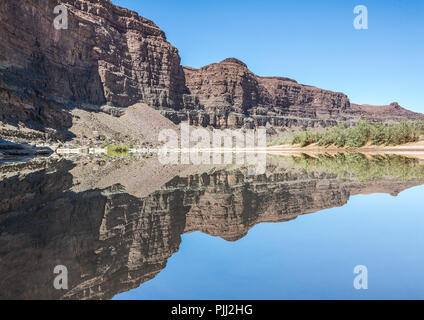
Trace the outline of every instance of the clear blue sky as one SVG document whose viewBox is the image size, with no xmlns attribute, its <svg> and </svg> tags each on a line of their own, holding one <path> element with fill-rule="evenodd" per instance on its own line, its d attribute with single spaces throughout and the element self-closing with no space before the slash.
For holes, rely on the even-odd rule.
<svg viewBox="0 0 424 320">
<path fill-rule="evenodd" d="M 270 75 L 291 77 L 302 83 L 346 93 L 354 103 L 386 104 L 395 101 L 412 110 L 424 112 L 424 0 L 352 0 L 336 1 L 324 0 L 266 1 L 241 0 L 226 1 L 222 0 L 206 1 L 180 0 L 111 0 L 116 4 L 136 11 L 141 15 L 154 21 L 166 34 L 169 42 L 178 48 L 184 65 L 199 67 L 230 57 L 235 57 L 245 62 L 253 72 L 259 75 Z M 369 30 L 355 30 L 353 26 L 353 8 L 359 4 L 366 5 L 369 11 Z"/>
</svg>

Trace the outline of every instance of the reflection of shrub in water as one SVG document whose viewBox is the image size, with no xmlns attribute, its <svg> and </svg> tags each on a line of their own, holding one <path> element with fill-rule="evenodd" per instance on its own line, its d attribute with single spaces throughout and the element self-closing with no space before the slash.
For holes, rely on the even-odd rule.
<svg viewBox="0 0 424 320">
<path fill-rule="evenodd" d="M 366 180 L 374 178 L 391 177 L 405 179 L 424 179 L 424 165 L 419 163 L 419 159 L 405 157 L 398 155 L 375 155 L 369 156 L 359 153 L 340 153 L 335 155 L 321 154 L 314 157 L 304 154 L 300 156 L 293 156 L 292 159 L 294 164 L 303 168 L 309 171 L 316 170 L 321 170 L 329 173 L 333 173 L 345 178 L 352 175 L 361 180 Z"/>
</svg>

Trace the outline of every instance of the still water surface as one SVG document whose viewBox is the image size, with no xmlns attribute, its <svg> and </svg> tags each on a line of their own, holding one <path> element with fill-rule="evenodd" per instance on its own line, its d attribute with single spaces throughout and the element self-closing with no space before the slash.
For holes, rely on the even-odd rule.
<svg viewBox="0 0 424 320">
<path fill-rule="evenodd" d="M 224 168 L 196 167 L 163 168 L 155 159 L 87 159 L 48 161 L 37 160 L 19 164 L 0 164 L 0 274 L 0 298 L 5 299 L 417 299 L 424 299 L 424 218 L 422 206 L 424 192 L 424 164 L 419 160 L 393 156 L 368 156 L 352 154 L 333 156 L 271 157 L 267 163 L 267 173 L 260 175 L 251 175 L 248 168 L 233 166 Z M 362 264 L 368 268 L 368 290 L 354 289 L 354 267 Z M 52 272 L 57 265 L 67 266 L 68 290 L 56 290 L 53 285 L 56 275 Z"/>
<path fill-rule="evenodd" d="M 353 196 L 344 207 L 324 210 L 313 214 L 302 216 L 295 220 L 283 223 L 257 225 L 243 238 L 235 242 L 229 242 L 199 232 L 183 235 L 179 251 L 169 259 L 167 267 L 154 279 L 133 290 L 116 296 L 116 299 L 335 299 L 424 299 L 424 215 L 423 204 L 424 186 L 404 191 L 396 198 L 386 194 L 362 195 Z M 353 285 L 354 276 L 353 270 L 355 265 L 365 265 L 368 270 L 368 290 L 356 290 Z"/>
</svg>

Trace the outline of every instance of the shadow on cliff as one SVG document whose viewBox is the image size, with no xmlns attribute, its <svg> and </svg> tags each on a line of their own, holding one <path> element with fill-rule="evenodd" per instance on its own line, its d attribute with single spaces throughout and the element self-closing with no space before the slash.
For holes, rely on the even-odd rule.
<svg viewBox="0 0 424 320">
<path fill-rule="evenodd" d="M 15 127 L 24 124 L 26 128 L 38 131 L 28 133 L 22 132 L 10 132 L 6 129 L 1 130 L 4 136 L 10 135 L 31 140 L 38 139 L 68 141 L 76 137 L 70 130 L 73 120 L 71 113 L 72 109 L 88 107 L 91 112 L 101 112 L 100 106 L 105 104 L 106 100 L 99 73 L 98 61 L 87 69 L 74 68 L 70 71 L 63 66 L 50 62 L 41 50 L 37 41 L 31 57 L 31 61 L 26 67 L 7 66 L 0 69 L 0 116 L 1 122 Z"/>
</svg>

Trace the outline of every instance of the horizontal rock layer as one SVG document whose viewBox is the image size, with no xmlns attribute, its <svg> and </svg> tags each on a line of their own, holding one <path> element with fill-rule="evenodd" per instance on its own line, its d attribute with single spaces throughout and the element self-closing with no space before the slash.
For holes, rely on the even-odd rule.
<svg viewBox="0 0 424 320">
<path fill-rule="evenodd" d="M 12 1 L 2 1 L 0 9 L 0 109 L 0 120 L 11 123 L 21 121 L 33 126 L 58 128 L 70 126 L 72 119 L 66 111 L 67 108 L 82 107 L 90 109 L 90 105 L 100 106 L 106 104 L 116 107 L 126 107 L 143 100 L 150 105 L 158 108 L 163 107 L 178 109 L 184 84 L 184 75 L 177 50 L 167 42 L 164 32 L 152 22 L 129 10 L 115 6 L 109 0 L 69 0 L 61 1 L 68 9 L 68 29 L 55 30 L 53 22 L 56 17 L 53 10 L 60 3 L 54 0 Z"/>
<path fill-rule="evenodd" d="M 384 107 L 360 106 L 351 104 L 346 94 L 320 89 L 315 87 L 299 84 L 294 80 L 281 77 L 261 77 L 252 73 L 244 63 L 234 58 L 230 58 L 217 63 L 212 64 L 199 69 L 184 67 L 186 83 L 191 95 L 191 101 L 195 101 L 195 104 L 185 103 L 185 109 L 178 112 L 167 111 L 163 114 L 175 120 L 188 121 L 194 125 L 210 125 L 214 127 L 245 127 L 250 128 L 258 126 L 292 127 L 311 128 L 332 126 L 345 121 L 354 121 L 362 117 L 367 117 L 371 120 L 378 121 L 397 121 L 401 119 L 424 119 L 424 115 L 409 111 L 401 107 L 396 103 Z"/>
<path fill-rule="evenodd" d="M 51 128 L 64 131 L 71 126 L 73 119 L 68 109 L 80 108 L 94 112 L 107 112 L 116 116 L 122 115 L 123 109 L 141 101 L 159 110 L 167 117 L 175 122 L 188 121 L 194 125 L 210 126 L 220 128 L 232 128 L 266 126 L 301 128 L 331 126 L 343 121 L 354 120 L 365 116 L 380 121 L 422 118 L 423 116 L 406 110 L 397 105 L 392 108 L 381 108 L 376 111 L 371 107 L 351 105 L 347 95 L 300 84 L 293 80 L 281 77 L 260 77 L 252 73 L 242 61 L 232 58 L 197 69 L 181 66 L 178 50 L 167 42 L 165 34 L 151 21 L 132 11 L 115 6 L 108 0 L 68 0 L 60 1 L 68 8 L 68 29 L 56 30 L 53 24 L 55 18 L 54 9 L 60 2 L 55 0 L 26 0 L 18 1 L 4 0 L 0 8 L 0 118 L 3 123 L 14 124 L 22 123 L 26 126 L 47 132 Z"/>
</svg>

